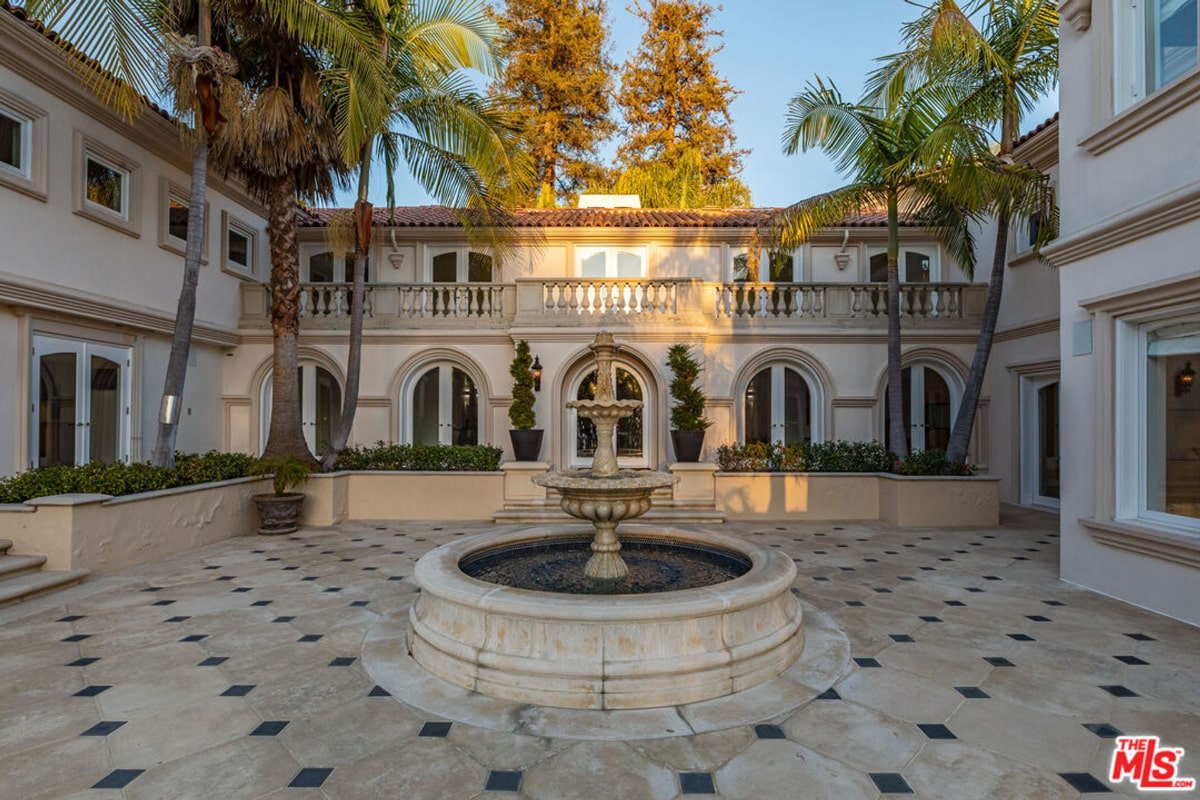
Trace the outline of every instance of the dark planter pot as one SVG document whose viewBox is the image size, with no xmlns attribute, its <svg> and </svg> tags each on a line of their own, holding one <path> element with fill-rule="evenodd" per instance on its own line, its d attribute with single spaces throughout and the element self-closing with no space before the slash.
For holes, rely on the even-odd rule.
<svg viewBox="0 0 1200 800">
<path fill-rule="evenodd" d="M 675 453 L 678 462 L 694 463 L 699 462 L 705 435 L 704 430 L 694 431 L 671 430 L 670 432 Z"/>
<path fill-rule="evenodd" d="M 257 532 L 264 535 L 289 534 L 297 530 L 305 495 L 301 493 L 290 493 L 285 495 L 265 494 L 254 495 L 253 499 L 257 507 L 260 521 L 260 526 Z"/>
<path fill-rule="evenodd" d="M 514 458 L 518 461 L 538 461 L 544 433 L 543 429 L 529 429 L 527 430 L 510 430 L 510 438 L 514 453 Z"/>
</svg>

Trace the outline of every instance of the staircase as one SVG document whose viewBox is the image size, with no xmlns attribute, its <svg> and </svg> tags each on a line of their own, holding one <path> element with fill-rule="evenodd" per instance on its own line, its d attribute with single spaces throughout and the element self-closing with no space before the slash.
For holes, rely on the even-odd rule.
<svg viewBox="0 0 1200 800">
<path fill-rule="evenodd" d="M 45 555 L 19 555 L 8 553 L 13 542 L 0 538 L 0 606 L 25 600 L 37 595 L 74 585 L 86 577 L 89 571 L 84 569 L 70 570 L 46 571 L 42 569 L 47 559 Z"/>
</svg>

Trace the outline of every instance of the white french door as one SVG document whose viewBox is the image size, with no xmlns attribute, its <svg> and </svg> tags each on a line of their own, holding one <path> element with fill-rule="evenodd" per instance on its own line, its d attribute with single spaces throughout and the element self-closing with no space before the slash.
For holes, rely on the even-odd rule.
<svg viewBox="0 0 1200 800">
<path fill-rule="evenodd" d="M 301 424 L 306 442 L 311 452 L 318 455 L 326 449 L 332 437 L 333 430 L 341 416 L 342 390 L 335 376 L 317 364 L 310 362 L 300 362 L 298 372 L 301 408 Z M 269 375 L 263 385 L 261 402 L 260 449 L 265 449 L 269 433 L 273 398 L 273 375 Z"/>
<path fill-rule="evenodd" d="M 32 393 L 30 405 L 29 466 L 81 465 L 93 462 L 128 462 L 130 457 L 131 348 L 39 335 L 33 336 Z"/>
<path fill-rule="evenodd" d="M 1027 377 L 1022 380 L 1020 403 L 1021 427 L 1021 503 L 1056 507 L 1060 506 L 1059 395 L 1059 380 L 1057 376 Z"/>
<path fill-rule="evenodd" d="M 808 384 L 796 370 L 781 364 L 774 364 L 756 373 L 748 385 L 744 397 L 744 409 L 745 441 L 767 443 L 782 442 L 788 446 L 814 440 L 814 420 L 812 399 Z"/>
<path fill-rule="evenodd" d="M 614 386 L 617 400 L 637 400 L 643 402 L 643 406 L 635 411 L 633 415 L 623 418 L 618 422 L 614 435 L 614 445 L 619 465 L 622 469 L 633 468 L 646 468 L 650 467 L 647 417 L 648 411 L 648 395 L 645 384 L 639 375 L 623 366 L 614 366 L 615 378 Z M 589 419 L 580 417 L 572 408 L 569 412 L 570 431 L 568 461 L 572 468 L 590 467 L 598 442 L 596 425 Z M 572 393 L 575 400 L 595 400 L 597 372 L 593 370 L 581 377 L 575 385 Z"/>
<path fill-rule="evenodd" d="M 425 371 L 414 385 L 409 405 L 410 410 L 408 440 L 413 443 L 439 445 L 476 445 L 479 439 L 479 398 L 475 383 L 466 372 L 450 364 L 439 364 Z"/>
</svg>

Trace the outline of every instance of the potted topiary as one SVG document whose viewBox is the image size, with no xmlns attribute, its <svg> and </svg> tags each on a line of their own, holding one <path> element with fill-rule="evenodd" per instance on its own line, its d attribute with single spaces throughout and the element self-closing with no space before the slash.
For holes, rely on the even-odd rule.
<svg viewBox="0 0 1200 800">
<path fill-rule="evenodd" d="M 508 412 L 511 425 L 510 436 L 515 459 L 519 461 L 537 461 L 540 453 L 544 430 L 535 428 L 536 422 L 533 364 L 528 341 L 522 340 L 517 344 L 515 356 L 510 367 L 510 374 L 513 378 L 512 401 Z"/>
<path fill-rule="evenodd" d="M 288 490 L 305 482 L 312 470 L 308 463 L 294 456 L 258 459 L 247 472 L 252 475 L 272 475 L 274 492 L 270 494 L 259 494 L 252 497 L 257 507 L 260 521 L 259 534 L 283 534 L 296 532 L 305 494 L 298 492 L 289 492 Z"/>
<path fill-rule="evenodd" d="M 704 418 L 705 400 L 703 393 L 696 384 L 700 371 L 700 365 L 692 355 L 690 345 L 676 344 L 668 349 L 667 365 L 673 374 L 669 389 L 673 404 L 671 411 L 671 436 L 677 460 L 681 462 L 698 462 L 703 444 L 704 435 L 711 422 Z"/>
</svg>

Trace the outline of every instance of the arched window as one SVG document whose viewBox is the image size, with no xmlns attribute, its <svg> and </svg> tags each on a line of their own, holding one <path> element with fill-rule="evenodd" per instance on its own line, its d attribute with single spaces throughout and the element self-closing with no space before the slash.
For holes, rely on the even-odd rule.
<svg viewBox="0 0 1200 800">
<path fill-rule="evenodd" d="M 620 248 L 576 247 L 576 256 L 579 278 L 637 278 L 646 276 L 646 248 Z"/>
<path fill-rule="evenodd" d="M 936 282 L 941 279 L 936 247 L 901 247 L 898 258 L 899 281 L 905 283 Z M 887 251 L 871 251 L 869 256 L 870 282 L 885 283 L 887 280 Z"/>
<path fill-rule="evenodd" d="M 425 366 L 411 386 L 405 405 L 407 411 L 406 440 L 411 443 L 442 445 L 474 445 L 479 443 L 479 392 L 475 382 L 466 371 L 449 361 Z"/>
<path fill-rule="evenodd" d="M 643 406 L 632 415 L 619 421 L 615 436 L 615 446 L 618 462 L 623 467 L 646 467 L 649 463 L 646 417 L 648 393 L 640 376 L 626 366 L 618 364 L 615 368 L 615 392 L 618 400 L 643 400 Z M 590 419 L 580 418 L 573 409 L 570 414 L 571 424 L 569 461 L 572 467 L 583 467 L 590 466 L 597 442 L 595 425 Z M 594 369 L 578 378 L 570 397 L 576 400 L 590 400 L 595 398 L 597 373 Z"/>
<path fill-rule="evenodd" d="M 947 447 L 963 389 L 961 381 L 952 371 L 932 362 L 917 362 L 903 369 L 903 409 L 907 446 L 911 450 L 943 449 Z M 884 417 L 884 442 L 890 447 L 890 417 L 886 386 L 883 397 Z"/>
<path fill-rule="evenodd" d="M 781 362 L 763 367 L 750 378 L 743 395 L 744 442 L 782 442 L 789 445 L 821 439 L 821 406 L 819 388 L 797 369 Z"/>
<path fill-rule="evenodd" d="M 488 254 L 472 251 L 468 248 L 460 247 L 445 249 L 430 249 L 427 280 L 436 283 L 489 283 L 495 281 L 493 257 Z"/>
<path fill-rule="evenodd" d="M 301 406 L 301 423 L 307 445 L 312 453 L 318 455 L 328 447 L 334 429 L 341 415 L 342 399 L 342 389 L 336 377 L 326 369 L 312 361 L 300 361 L 298 375 Z M 273 374 L 269 373 L 264 381 L 261 398 L 260 449 L 265 448 L 270 429 L 273 395 Z"/>
</svg>

